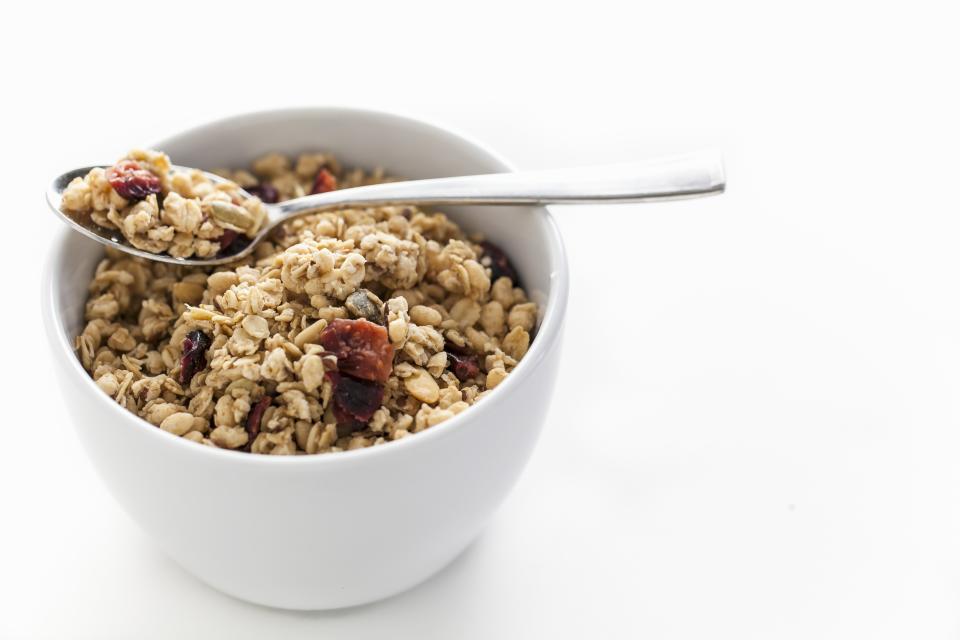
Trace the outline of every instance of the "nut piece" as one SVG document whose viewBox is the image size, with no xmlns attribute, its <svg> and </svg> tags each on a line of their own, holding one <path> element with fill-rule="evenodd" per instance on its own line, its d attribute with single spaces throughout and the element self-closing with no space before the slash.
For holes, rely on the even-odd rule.
<svg viewBox="0 0 960 640">
<path fill-rule="evenodd" d="M 481 314 L 481 307 L 476 301 L 468 298 L 462 298 L 454 304 L 450 310 L 450 315 L 454 320 L 458 322 L 461 329 L 473 326 L 480 318 Z"/>
<path fill-rule="evenodd" d="M 217 272 L 210 275 L 207 280 L 207 285 L 214 297 L 222 294 L 228 289 L 239 282 L 237 274 L 231 271 L 226 271 L 222 272 Z"/>
<path fill-rule="evenodd" d="M 209 203 L 210 215 L 222 224 L 231 225 L 241 231 L 247 231 L 253 228 L 256 222 L 252 215 L 244 208 L 229 202 L 216 200 Z"/>
<path fill-rule="evenodd" d="M 375 324 L 382 324 L 382 312 L 383 302 L 374 294 L 366 289 L 359 289 L 348 296 L 344 304 L 347 309 L 354 318 L 363 318 Z"/>
<path fill-rule="evenodd" d="M 442 316 L 440 312 L 430 307 L 423 305 L 417 305 L 409 310 L 410 319 L 416 324 L 420 326 L 439 326 L 442 321 Z"/>
<path fill-rule="evenodd" d="M 114 396 L 117 392 L 119 388 L 119 384 L 114 374 L 108 373 L 95 380 L 100 389 L 110 396 Z"/>
<path fill-rule="evenodd" d="M 308 393 L 316 390 L 322 385 L 324 377 L 325 369 L 322 359 L 319 355 L 307 355 L 301 361 L 301 378 Z"/>
<path fill-rule="evenodd" d="M 512 329 L 518 326 L 523 328 L 526 332 L 530 332 L 534 327 L 537 315 L 537 308 L 536 303 L 528 302 L 514 305 L 510 310 L 508 317 L 508 326 Z"/>
<path fill-rule="evenodd" d="M 386 305 L 389 339 L 398 350 L 406 342 L 409 332 L 409 325 L 408 302 L 404 297 L 398 296 L 387 301 Z"/>
<path fill-rule="evenodd" d="M 494 368 L 487 373 L 486 384 L 487 389 L 492 389 L 499 385 L 507 376 L 507 372 L 502 368 Z"/>
<path fill-rule="evenodd" d="M 521 359 L 526 353 L 529 347 L 530 341 L 529 333 L 520 326 L 515 326 L 504 338 L 502 342 L 502 348 L 505 353 L 516 360 Z"/>
<path fill-rule="evenodd" d="M 300 348 L 309 343 L 318 344 L 320 337 L 329 322 L 324 319 L 320 319 L 308 326 L 298 333 L 294 339 L 294 344 Z"/>
<path fill-rule="evenodd" d="M 480 323 L 484 331 L 491 336 L 501 336 L 504 330 L 505 318 L 505 312 L 503 307 L 500 302 L 493 300 L 483 306 L 481 310 Z"/>
<path fill-rule="evenodd" d="M 210 437 L 211 441 L 218 447 L 230 449 L 235 449 L 245 445 L 249 439 L 249 437 L 245 429 L 241 427 L 218 426 L 211 432 Z"/>
<path fill-rule="evenodd" d="M 406 389 L 408 393 L 423 402 L 430 404 L 435 403 L 439 398 L 439 387 L 435 379 L 425 370 L 421 368 L 416 368 L 412 374 L 403 380 Z"/>
<path fill-rule="evenodd" d="M 171 288 L 174 301 L 177 304 L 187 304 L 193 306 L 199 305 L 203 297 L 204 287 L 200 282 L 185 281 L 174 283 Z"/>
<path fill-rule="evenodd" d="M 178 412 L 170 415 L 163 420 L 159 426 L 164 430 L 178 436 L 182 436 L 192 429 L 194 422 L 194 417 L 191 413 L 183 412 Z"/>
</svg>

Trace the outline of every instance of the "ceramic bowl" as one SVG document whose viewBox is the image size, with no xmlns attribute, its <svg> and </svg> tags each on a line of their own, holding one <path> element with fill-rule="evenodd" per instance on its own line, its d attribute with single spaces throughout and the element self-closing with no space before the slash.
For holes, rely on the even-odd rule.
<svg viewBox="0 0 960 640">
<path fill-rule="evenodd" d="M 402 440 L 375 447 L 339 453 L 295 457 L 255 455 L 203 446 L 168 434 L 125 410 L 101 392 L 81 366 L 73 350 L 74 336 L 81 330 L 87 285 L 104 248 L 65 229 L 54 239 L 43 283 L 44 318 L 53 352 L 56 375 L 83 446 L 106 485 L 125 510 L 167 554 L 189 572 L 218 590 L 258 604 L 291 609 L 327 609 L 356 605 L 391 596 L 421 582 L 451 561 L 475 539 L 517 480 L 534 447 L 548 410 L 558 364 L 568 285 L 567 261 L 557 227 L 546 209 L 537 207 L 452 207 L 444 210 L 468 231 L 481 231 L 510 255 L 528 292 L 541 306 L 540 322 L 530 349 L 513 373 L 487 397 L 457 417 Z M 224 119 L 155 143 L 179 164 L 198 167 L 243 166 L 270 150 L 290 154 L 311 150 L 332 150 L 346 166 L 381 167 L 410 179 L 508 171 L 512 166 L 487 148 L 447 129 L 396 115 L 343 108 L 312 108 L 263 112 Z"/>
</svg>

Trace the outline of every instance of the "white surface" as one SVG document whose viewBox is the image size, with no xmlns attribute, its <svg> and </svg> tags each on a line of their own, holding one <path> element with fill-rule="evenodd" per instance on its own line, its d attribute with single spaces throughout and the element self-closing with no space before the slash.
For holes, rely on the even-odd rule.
<svg viewBox="0 0 960 640">
<path fill-rule="evenodd" d="M 427 8 L 412 2 L 283 12 L 279 2 L 242 29 L 259 29 L 258 47 L 198 25 L 220 19 L 196 2 L 111 15 L 108 6 L 75 5 L 58 18 L 44 3 L 22 4 L 0 38 L 7 88 L 1 123 L 9 216 L 24 216 L 39 239 L 56 227 L 40 199 L 48 175 L 229 113 L 290 104 L 344 102 L 409 112 L 460 127 L 527 169 L 606 162 L 715 145 L 727 152 L 730 189 L 721 199 L 613 209 L 585 208 L 557 212 L 572 260 L 571 312 L 553 419 L 518 486 L 478 543 L 437 579 L 385 603 L 331 614 L 294 614 L 252 607 L 204 588 L 157 552 L 108 497 L 79 448 L 65 407 L 45 390 L 51 365 L 40 336 L 36 250 L 9 239 L 4 322 L 7 391 L 0 471 L 4 513 L 0 536 L 0 637 L 446 638 L 535 637 L 749 638 L 954 638 L 960 633 L 960 337 L 957 170 L 960 103 L 954 89 L 959 46 L 947 3 L 915 2 L 901 12 L 882 3 L 724 3 L 677 1 L 625 13 L 602 1 L 565 9 L 481 3 L 457 13 L 450 2 Z M 210 61 L 230 66 L 207 74 Z"/>
<path fill-rule="evenodd" d="M 82 326 L 88 282 L 103 254 L 103 246 L 68 229 L 59 231 L 41 293 L 44 319 L 55 355 L 54 366 L 66 403 L 79 409 L 73 420 L 92 463 L 126 513 L 183 569 L 219 590 L 255 604 L 298 610 L 335 609 L 368 604 L 400 593 L 436 574 L 474 542 L 522 473 L 549 412 L 561 356 L 562 330 L 569 289 L 569 270 L 558 228 L 542 207 L 458 207 L 444 210 L 465 228 L 485 234 L 511 253 L 531 299 L 540 300 L 542 311 L 536 339 L 507 380 L 474 409 L 397 444 L 328 456 L 282 457 L 238 454 L 194 445 L 139 420 L 102 393 L 79 364 L 72 346 Z M 156 144 L 186 166 L 247 166 L 271 151 L 291 156 L 303 151 L 304 140 L 322 140 L 345 166 L 382 166 L 391 174 L 402 170 L 413 179 L 509 171 L 511 167 L 475 143 L 422 122 L 371 111 L 315 108 L 267 112 L 223 120 Z M 423 156 L 406 157 L 410 147 L 420 149 Z M 381 141 L 359 145 L 353 140 Z"/>
</svg>

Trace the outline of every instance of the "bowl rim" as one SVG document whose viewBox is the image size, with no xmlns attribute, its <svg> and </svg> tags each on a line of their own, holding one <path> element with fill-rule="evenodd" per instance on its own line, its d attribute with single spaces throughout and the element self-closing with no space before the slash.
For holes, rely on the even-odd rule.
<svg viewBox="0 0 960 640">
<path fill-rule="evenodd" d="M 51 244 L 44 262 L 41 297 L 42 312 L 55 358 L 64 357 L 68 362 L 69 375 L 78 377 L 81 388 L 89 390 L 107 409 L 159 440 L 156 446 L 182 447 L 184 455 L 210 455 L 242 464 L 295 466 L 304 465 L 337 465 L 389 455 L 400 455 L 402 451 L 445 437 L 462 425 L 480 420 L 493 409 L 496 399 L 512 392 L 532 375 L 551 349 L 557 348 L 566 311 L 569 286 L 569 269 L 565 246 L 555 220 L 546 206 L 525 206 L 542 218 L 548 249 L 556 266 L 551 272 L 549 291 L 540 326 L 528 351 L 507 378 L 490 393 L 489 397 L 450 419 L 407 437 L 375 446 L 337 452 L 333 455 L 306 455 L 284 456 L 262 455 L 202 445 L 165 432 L 124 408 L 102 392 L 76 356 L 71 340 L 62 329 L 62 310 L 56 304 L 57 285 L 54 277 L 58 263 L 67 256 L 66 246 L 75 234 L 65 227 Z M 281 108 L 252 111 L 209 121 L 170 136 L 155 144 L 162 146 L 176 140 L 207 130 L 243 121 L 254 121 L 313 114 L 374 117 L 452 137 L 477 151 L 484 153 L 506 171 L 515 171 L 513 164 L 481 142 L 455 128 L 395 112 L 331 105 L 327 106 Z"/>
</svg>

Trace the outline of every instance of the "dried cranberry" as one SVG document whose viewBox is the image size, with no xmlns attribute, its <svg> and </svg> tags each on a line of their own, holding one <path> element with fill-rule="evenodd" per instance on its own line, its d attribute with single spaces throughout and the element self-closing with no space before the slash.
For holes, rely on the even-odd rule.
<svg viewBox="0 0 960 640">
<path fill-rule="evenodd" d="M 239 234 L 235 230 L 229 229 L 225 229 L 219 240 L 220 244 L 221 250 L 227 249 L 237 238 Z"/>
<path fill-rule="evenodd" d="M 356 431 L 365 429 L 369 419 L 365 421 L 358 420 L 341 407 L 337 402 L 332 403 L 332 409 L 337 426 L 337 434 L 339 438 L 350 434 Z"/>
<path fill-rule="evenodd" d="M 376 382 L 358 379 L 348 375 L 344 375 L 334 372 L 328 372 L 327 375 L 333 386 L 333 411 L 339 425 L 347 425 L 353 422 L 367 423 L 382 404 L 384 395 L 384 386 Z"/>
<path fill-rule="evenodd" d="M 466 346 L 461 346 L 451 341 L 446 341 L 444 349 L 450 354 L 462 355 L 466 356 L 471 354 L 470 349 Z"/>
<path fill-rule="evenodd" d="M 122 160 L 106 171 L 106 177 L 113 190 L 126 200 L 141 200 L 152 194 L 160 193 L 161 186 L 159 177 L 147 170 L 142 168 L 138 162 L 131 160 Z"/>
<path fill-rule="evenodd" d="M 236 254 L 244 250 L 253 241 L 249 238 L 233 230 L 225 229 L 220 238 L 220 250 L 216 257 L 223 257 Z"/>
<path fill-rule="evenodd" d="M 451 362 L 450 369 L 458 379 L 462 382 L 475 377 L 479 374 L 480 370 L 475 356 L 453 353 L 447 351 L 447 357 Z"/>
<path fill-rule="evenodd" d="M 355 432 L 364 430 L 367 426 L 367 423 L 355 420 L 343 413 L 343 418 L 337 418 L 336 432 L 338 437 L 343 437 L 351 435 Z M 334 412 L 335 416 L 339 414 L 335 404 L 334 406 Z"/>
<path fill-rule="evenodd" d="M 256 438 L 260 431 L 261 423 L 264 414 L 266 410 L 270 405 L 273 399 L 269 396 L 263 396 L 249 412 L 246 423 L 246 430 L 251 441 Z"/>
<path fill-rule="evenodd" d="M 325 168 L 321 168 L 315 179 L 311 193 L 315 194 L 327 192 L 337 189 L 337 181 L 335 176 Z"/>
<path fill-rule="evenodd" d="M 206 367 L 206 351 L 212 344 L 211 340 L 206 334 L 199 330 L 193 330 L 187 334 L 183 342 L 182 351 L 180 375 L 180 381 L 181 385 L 188 385 L 195 374 L 202 370 Z"/>
<path fill-rule="evenodd" d="M 340 372 L 366 380 L 386 382 L 391 372 L 394 352 L 385 327 L 372 323 L 365 319 L 334 319 L 322 332 L 319 339 L 321 345 L 328 351 L 337 356 L 338 368 Z"/>
<path fill-rule="evenodd" d="M 271 183 L 262 183 L 255 186 L 247 188 L 246 191 L 252 195 L 258 197 L 263 203 L 276 203 L 279 199 L 279 195 L 277 190 Z"/>
<path fill-rule="evenodd" d="M 489 264 L 492 274 L 492 280 L 495 281 L 501 277 L 505 276 L 510 278 L 514 285 L 518 285 L 519 283 L 516 271 L 506 254 L 499 246 L 489 241 L 482 241 L 480 244 L 484 252 L 484 257 L 489 258 Z"/>
</svg>

